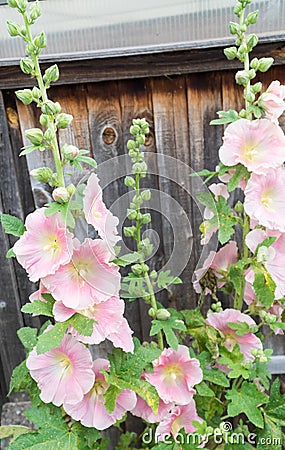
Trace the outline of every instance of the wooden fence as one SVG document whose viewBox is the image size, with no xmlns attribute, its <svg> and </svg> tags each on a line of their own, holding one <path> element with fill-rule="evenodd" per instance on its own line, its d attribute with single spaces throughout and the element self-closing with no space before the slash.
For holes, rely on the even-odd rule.
<svg viewBox="0 0 285 450">
<path fill-rule="evenodd" d="M 71 129 L 60 131 L 60 143 L 68 142 L 89 150 L 99 163 L 126 152 L 126 142 L 130 138 L 129 129 L 132 119 L 136 117 L 145 117 L 151 125 L 151 132 L 146 144 L 146 151 L 172 156 L 184 162 L 197 171 L 203 168 L 214 169 L 218 161 L 218 150 L 222 141 L 223 128 L 209 125 L 210 119 L 215 118 L 217 110 L 242 107 L 242 92 L 234 87 L 234 71 L 222 69 L 221 56 L 213 58 L 208 52 L 200 54 L 200 66 L 197 52 L 184 53 L 185 64 L 180 60 L 175 67 L 170 57 L 169 62 L 159 54 L 156 63 L 152 55 L 152 65 L 144 65 L 143 71 L 137 59 L 128 69 L 128 59 L 116 68 L 113 60 L 109 70 L 105 61 L 105 81 L 102 67 L 93 65 L 87 62 L 63 64 L 63 84 L 53 87 L 50 92 L 51 99 L 60 102 L 64 111 L 75 116 Z M 51 196 L 46 186 L 29 179 L 29 170 L 49 163 L 50 159 L 47 153 L 33 153 L 27 157 L 17 158 L 24 141 L 24 129 L 38 126 L 39 111 L 33 106 L 25 106 L 15 99 L 14 90 L 19 86 L 30 86 L 32 81 L 21 76 L 18 68 L 0 69 L 0 175 L 1 185 L 0 208 L 3 212 L 16 215 L 22 219 L 37 206 L 42 206 Z M 40 320 L 21 313 L 21 307 L 36 288 L 28 280 L 24 271 L 14 259 L 6 260 L 4 255 L 14 242 L 12 237 L 4 235 L 0 228 L 0 274 L 1 280 L 0 303 L 0 395 L 4 402 L 12 369 L 24 358 L 24 351 L 15 333 L 22 325 L 40 326 Z M 151 178 L 151 187 L 163 190 L 178 201 L 190 218 L 193 231 L 193 250 L 187 266 L 181 275 L 184 284 L 173 287 L 168 295 L 162 294 L 160 298 L 164 303 L 179 308 L 195 308 L 197 301 L 191 282 L 192 274 L 201 251 L 198 227 L 201 219 L 190 196 L 180 187 L 157 176 Z M 160 236 L 160 246 L 151 264 L 158 269 L 169 258 L 173 243 L 168 223 L 155 213 L 154 227 Z M 126 315 L 136 336 L 146 339 L 149 321 L 144 305 L 138 301 L 126 305 Z M 105 192 L 105 200 L 109 205 L 126 190 L 121 179 Z M 285 84 L 284 66 L 277 66 L 261 78 L 267 85 L 271 79 L 278 79 Z M 275 353 L 285 354 L 285 338 L 276 337 L 270 343 L 274 348 Z M 181 228 L 179 237 L 182 243 L 189 238 Z M 273 49 L 280 59 L 280 48 L 275 44 Z"/>
</svg>

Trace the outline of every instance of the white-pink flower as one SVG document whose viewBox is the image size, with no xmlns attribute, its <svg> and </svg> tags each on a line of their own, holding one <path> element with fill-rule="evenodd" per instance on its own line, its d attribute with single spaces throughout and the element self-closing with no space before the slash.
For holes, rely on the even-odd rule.
<svg viewBox="0 0 285 450">
<path fill-rule="evenodd" d="M 54 273 L 60 266 L 69 262 L 72 256 L 72 235 L 67 229 L 59 212 L 49 217 L 45 215 L 46 208 L 40 208 L 27 216 L 25 223 L 26 231 L 15 244 L 13 248 L 18 261 L 26 270 L 31 281 L 36 282 L 41 278 Z"/>
<path fill-rule="evenodd" d="M 100 373 L 101 369 L 108 371 L 109 369 L 109 361 L 102 359 L 96 359 L 93 364 L 93 369 L 95 376 L 95 383 L 91 390 L 76 404 L 65 403 L 64 406 L 65 411 L 75 420 L 80 421 L 85 427 L 93 427 L 99 430 L 103 430 L 111 426 L 118 420 L 122 418 L 126 411 L 132 410 L 135 406 L 136 402 L 136 397 L 135 393 L 129 390 L 123 390 L 116 399 L 116 405 L 114 410 L 112 413 L 108 413 L 105 407 L 105 400 L 103 396 L 109 386 L 105 379 L 104 374 Z"/>
<path fill-rule="evenodd" d="M 195 280 L 193 283 L 193 287 L 197 293 L 202 293 L 202 287 L 200 282 L 210 268 L 214 273 L 217 278 L 221 278 L 225 275 L 228 270 L 230 266 L 236 263 L 238 254 L 238 250 L 237 245 L 235 241 L 230 241 L 216 253 L 213 251 L 210 252 L 204 263 L 202 268 L 198 269 L 194 272 Z M 208 286 L 205 291 L 205 295 L 211 292 L 211 286 Z M 222 287 L 224 283 L 219 281 L 218 287 Z"/>
<path fill-rule="evenodd" d="M 196 429 L 192 422 L 195 421 L 202 423 L 203 421 L 197 414 L 195 401 L 192 397 L 187 405 L 174 407 L 163 419 L 157 427 L 155 436 L 157 441 L 164 441 L 166 437 L 167 439 L 171 433 L 175 439 L 180 430 L 184 429 L 186 433 L 193 433 Z"/>
<path fill-rule="evenodd" d="M 245 196 L 244 207 L 245 211 L 252 220 L 256 220 L 259 224 L 273 230 L 278 230 L 285 233 L 285 197 L 284 193 L 285 189 L 285 169 L 281 166 L 279 169 L 269 169 L 266 175 L 262 175 L 252 174 L 245 190 Z"/>
<path fill-rule="evenodd" d="M 117 297 L 111 297 L 110 299 L 85 309 L 75 310 L 71 308 L 67 308 L 63 303 L 59 301 L 55 302 L 53 309 L 55 320 L 60 322 L 65 321 L 75 314 L 76 312 L 94 320 L 93 332 L 91 336 L 87 336 L 79 335 L 72 327 L 69 331 L 80 341 L 87 344 L 98 344 L 106 339 L 109 339 L 115 347 L 120 347 L 126 352 L 133 352 L 134 348 L 132 337 L 133 333 L 129 326 L 127 321 L 123 316 L 125 306 L 124 301 Z"/>
<path fill-rule="evenodd" d="M 246 243 L 251 252 L 255 253 L 258 246 L 260 244 L 267 238 L 271 236 L 276 237 L 275 242 L 268 248 L 265 247 L 261 248 L 257 256 L 261 261 L 270 274 L 276 284 L 275 299 L 281 299 L 285 294 L 285 269 L 284 271 L 285 263 L 285 233 L 280 233 L 275 231 L 269 230 L 256 229 L 249 232 L 246 238 Z"/>
<path fill-rule="evenodd" d="M 277 168 L 285 161 L 285 137 L 283 132 L 280 127 L 274 124 L 269 119 L 260 119 L 251 121 L 246 119 L 239 119 L 228 126 L 225 131 L 224 142 L 219 151 L 220 161 L 227 166 L 234 166 L 240 163 L 247 167 L 249 171 L 259 174 L 266 174 L 269 168 Z"/>
<path fill-rule="evenodd" d="M 56 300 L 61 301 L 66 307 L 74 309 L 84 309 L 106 300 L 113 296 L 117 296 L 120 288 L 120 276 L 118 267 L 110 262 L 111 254 L 105 241 L 99 239 L 93 240 L 88 238 L 81 244 L 75 238 L 74 243 L 73 257 L 70 263 L 60 267 L 54 275 L 47 276 L 43 280 L 44 284 Z"/>
<path fill-rule="evenodd" d="M 160 398 L 166 403 L 174 402 L 180 405 L 184 405 L 190 402 L 195 391 L 192 387 L 202 381 L 202 372 L 199 361 L 195 358 L 190 358 L 188 347 L 179 344 L 177 352 L 171 348 L 164 349 L 160 356 L 153 363 L 154 373 L 145 372 L 145 379 L 156 388 Z"/>
<path fill-rule="evenodd" d="M 146 401 L 139 396 L 137 396 L 137 402 L 135 406 L 131 411 L 132 414 L 143 419 L 144 420 L 149 423 L 157 423 L 162 421 L 166 416 L 170 410 L 172 407 L 173 409 L 174 404 L 170 403 L 164 403 L 163 400 L 159 399 L 159 405 L 157 414 L 154 414 L 153 410 L 152 409 L 146 402 Z"/>
<path fill-rule="evenodd" d="M 47 403 L 51 402 L 57 406 L 62 405 L 65 401 L 72 404 L 77 403 L 82 399 L 84 394 L 90 390 L 93 385 L 95 378 L 92 368 L 92 356 L 88 349 L 71 335 L 65 335 L 59 347 L 38 355 L 35 348 L 28 356 L 26 364 L 33 379 L 36 381 L 41 392 L 40 397 L 43 402 Z"/>
<path fill-rule="evenodd" d="M 101 238 L 107 241 L 110 246 L 114 246 L 121 238 L 117 234 L 117 227 L 119 222 L 106 207 L 102 197 L 102 190 L 99 184 L 99 180 L 96 174 L 92 173 L 89 178 L 84 193 L 83 203 L 84 209 L 85 218 L 88 223 L 93 225 L 96 230 Z"/>
<path fill-rule="evenodd" d="M 277 124 L 278 123 L 278 119 L 283 113 L 285 109 L 285 101 L 284 103 L 285 95 L 285 86 L 280 84 L 280 81 L 276 80 L 271 82 L 265 93 L 262 94 L 259 99 L 259 104 L 264 108 L 266 116 L 267 117 Z"/>
<path fill-rule="evenodd" d="M 241 352 L 244 356 L 245 360 L 254 360 L 251 350 L 255 348 L 258 349 L 262 349 L 262 344 L 259 338 L 251 332 L 245 334 L 240 336 L 233 330 L 228 326 L 228 322 L 241 323 L 246 322 L 249 326 L 256 325 L 253 319 L 247 315 L 237 310 L 229 308 L 217 313 L 209 313 L 206 322 L 209 325 L 222 332 L 225 338 L 224 345 L 227 349 L 231 351 L 237 343 L 238 344 Z"/>
</svg>

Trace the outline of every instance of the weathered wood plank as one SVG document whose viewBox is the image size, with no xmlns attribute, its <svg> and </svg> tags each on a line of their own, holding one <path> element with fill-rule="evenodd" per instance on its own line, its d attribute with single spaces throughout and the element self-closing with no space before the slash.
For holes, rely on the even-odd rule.
<svg viewBox="0 0 285 450">
<path fill-rule="evenodd" d="M 227 61 L 223 53 L 224 46 L 233 44 L 233 40 L 229 39 L 225 42 L 222 42 L 214 48 L 212 45 L 207 48 L 167 51 L 163 52 L 121 56 L 104 56 L 93 58 L 90 54 L 89 59 L 81 60 L 64 61 L 54 58 L 49 60 L 50 63 L 57 62 L 61 72 L 61 76 L 57 84 L 74 84 L 98 81 L 113 80 L 181 74 L 214 71 L 241 67 L 241 63 L 235 60 L 231 61 Z M 35 82 L 33 79 L 29 78 L 21 72 L 18 65 L 0 67 L 0 89 L 7 89 L 34 86 Z M 262 57 L 268 53 L 275 58 L 275 64 L 280 65 L 285 63 L 285 51 L 284 42 L 278 41 L 265 44 L 261 44 L 254 50 L 253 55 L 257 57 Z M 45 63 L 43 58 L 43 70 L 50 65 Z"/>
</svg>

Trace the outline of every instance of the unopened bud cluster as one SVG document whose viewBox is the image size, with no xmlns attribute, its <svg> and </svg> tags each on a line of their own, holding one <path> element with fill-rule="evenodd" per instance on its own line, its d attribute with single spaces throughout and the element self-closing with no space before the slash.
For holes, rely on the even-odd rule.
<svg viewBox="0 0 285 450">
<path fill-rule="evenodd" d="M 275 315 L 270 313 L 263 310 L 259 313 L 260 318 L 262 319 L 264 323 L 268 324 L 272 324 L 278 322 L 278 317 Z"/>
<path fill-rule="evenodd" d="M 251 354 L 256 358 L 254 359 L 264 363 L 269 361 L 269 359 L 266 355 L 262 349 L 252 349 Z"/>
<path fill-rule="evenodd" d="M 214 303 L 211 305 L 211 309 L 215 312 L 219 312 L 223 311 L 222 305 L 221 302 L 217 301 L 219 302 Z"/>
</svg>

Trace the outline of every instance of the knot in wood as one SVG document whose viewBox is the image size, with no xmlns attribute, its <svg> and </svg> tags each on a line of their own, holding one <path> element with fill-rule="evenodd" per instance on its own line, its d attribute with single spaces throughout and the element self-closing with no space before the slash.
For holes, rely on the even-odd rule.
<svg viewBox="0 0 285 450">
<path fill-rule="evenodd" d="M 110 127 L 106 127 L 103 132 L 103 135 L 102 135 L 104 143 L 107 145 L 111 145 L 115 141 L 116 137 L 116 133 L 114 129 Z"/>
</svg>

